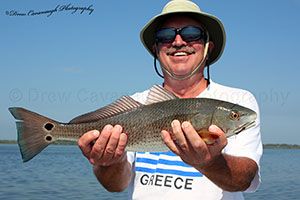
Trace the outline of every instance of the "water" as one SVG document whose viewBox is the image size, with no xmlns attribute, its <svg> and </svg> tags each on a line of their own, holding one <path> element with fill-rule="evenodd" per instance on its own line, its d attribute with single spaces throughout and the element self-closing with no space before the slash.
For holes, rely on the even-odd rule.
<svg viewBox="0 0 300 200">
<path fill-rule="evenodd" d="M 123 200 L 127 199 L 127 192 L 117 193 L 109 193 L 99 184 L 93 174 L 91 165 L 81 154 L 77 146 L 50 146 L 34 159 L 26 163 L 22 163 L 19 151 L 17 145 L 6 145 L 0 144 L 0 199 L 21 200 L 30 199 L 35 200 L 44 199 L 81 199 L 86 200 L 93 199 L 119 199 Z M 262 168 L 261 172 L 263 181 L 260 187 L 256 193 L 245 194 L 245 200 L 273 199 L 285 200 L 294 199 L 300 199 L 300 150 L 294 150 L 266 149 L 262 161 Z"/>
<path fill-rule="evenodd" d="M 6 145 L 0 144 L 0 200 L 4 199 L 17 200 L 41 200 L 53 199 L 62 200 L 75 199 L 90 200 L 101 199 L 105 200 L 116 199 L 127 199 L 127 193 L 109 193 L 99 184 L 93 174 L 92 167 L 87 160 L 82 156 L 78 147 L 76 146 L 57 146 L 55 145 L 47 147 L 44 151 L 32 160 L 26 163 L 22 162 L 19 150 L 17 145 Z"/>
<path fill-rule="evenodd" d="M 257 192 L 245 195 L 245 199 L 253 199 L 292 200 L 300 199 L 300 149 L 265 149 L 264 154 L 261 161 L 261 168 L 262 182 Z"/>
</svg>

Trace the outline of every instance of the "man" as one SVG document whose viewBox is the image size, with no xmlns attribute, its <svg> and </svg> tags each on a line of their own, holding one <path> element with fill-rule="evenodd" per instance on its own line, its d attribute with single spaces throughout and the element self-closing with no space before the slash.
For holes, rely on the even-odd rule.
<svg viewBox="0 0 300 200">
<path fill-rule="evenodd" d="M 249 92 L 220 85 L 209 79 L 204 79 L 204 67 L 217 61 L 223 51 L 225 43 L 225 31 L 220 19 L 200 11 L 199 7 L 191 1 L 181 0 L 173 0 L 166 5 L 161 13 L 153 18 L 144 28 L 141 32 L 141 39 L 144 45 L 154 58 L 158 60 L 162 69 L 164 80 L 164 87 L 181 98 L 208 97 L 240 104 L 250 108 L 257 112 L 258 116 L 255 127 L 251 128 L 232 138 L 227 139 L 224 132 L 219 128 L 213 125 L 209 127 L 209 131 L 220 135 L 212 144 L 206 144 L 201 138 L 189 122 L 180 123 L 177 119 L 172 122 L 172 138 L 170 132 L 166 131 L 161 132 L 162 139 L 172 152 L 166 153 L 143 153 L 125 152 L 127 138 L 126 133 L 122 133 L 122 127 L 118 125 L 107 125 L 100 133 L 96 130 L 85 133 L 80 139 L 78 143 L 82 152 L 94 166 L 94 172 L 99 181 L 110 192 L 121 192 L 129 186 L 129 199 L 243 199 L 242 191 L 255 191 L 259 184 L 259 161 L 262 154 L 262 146 L 260 136 L 260 127 L 259 110 L 255 99 Z M 145 103 L 149 90 L 131 96 L 136 100 Z M 91 145 L 92 140 L 96 140 L 95 145 Z"/>
</svg>

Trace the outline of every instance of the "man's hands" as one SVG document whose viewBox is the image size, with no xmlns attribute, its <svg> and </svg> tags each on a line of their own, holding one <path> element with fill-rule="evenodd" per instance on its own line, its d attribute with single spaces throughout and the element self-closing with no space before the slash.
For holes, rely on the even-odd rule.
<svg viewBox="0 0 300 200">
<path fill-rule="evenodd" d="M 218 127 L 213 125 L 209 127 L 209 131 L 219 135 L 213 144 L 208 145 L 204 142 L 196 131 L 189 122 L 183 122 L 181 125 L 178 120 L 174 120 L 172 123 L 173 134 L 167 131 L 163 130 L 161 134 L 164 142 L 171 150 L 171 151 L 180 156 L 182 160 L 186 163 L 199 169 L 208 167 L 214 163 L 214 162 L 221 154 L 222 149 L 227 145 L 227 141 L 225 133 Z"/>
<path fill-rule="evenodd" d="M 246 157 L 237 157 L 225 154 L 222 154 L 222 150 L 227 144 L 226 134 L 216 126 L 210 126 L 209 131 L 219 136 L 213 144 L 206 144 L 192 126 L 189 122 L 183 122 L 181 125 L 177 119 L 172 122 L 172 133 L 164 130 L 161 133 L 163 140 L 166 144 L 175 154 L 179 155 L 184 162 L 194 167 L 218 186 L 227 191 L 242 191 L 247 189 L 250 185 L 258 169 L 256 162 Z M 79 139 L 78 144 L 83 154 L 94 166 L 94 172 L 97 178 L 108 191 L 115 192 L 120 192 L 127 188 L 132 178 L 131 166 L 127 160 L 125 149 L 127 138 L 126 134 L 122 133 L 122 127 L 118 125 L 114 126 L 106 125 L 100 134 L 98 131 L 90 131 L 86 133 Z M 90 143 L 96 140 L 94 146 Z"/>
<path fill-rule="evenodd" d="M 122 127 L 119 125 L 115 125 L 114 127 L 110 125 L 106 125 L 100 133 L 97 130 L 93 130 L 86 133 L 78 140 L 78 145 L 81 150 L 83 155 L 90 161 L 90 163 L 96 166 L 102 166 L 104 167 L 123 162 L 127 159 L 125 149 L 127 141 L 127 137 L 125 133 L 122 133 Z M 90 143 L 95 141 L 94 146 Z"/>
<path fill-rule="evenodd" d="M 189 122 L 183 122 L 181 125 L 177 119 L 172 122 L 172 133 L 165 131 L 161 133 L 163 140 L 166 144 L 175 154 L 179 155 L 184 162 L 194 167 L 209 179 L 224 190 L 231 191 L 244 191 L 249 187 L 258 169 L 257 163 L 249 158 L 243 157 L 237 157 L 225 154 L 222 153 L 222 149 L 227 145 L 227 139 L 225 133 L 219 128 L 213 125 L 209 127 L 209 131 L 219 136 L 213 144 L 206 144 L 192 126 Z"/>
<path fill-rule="evenodd" d="M 93 130 L 86 133 L 79 139 L 78 144 L 81 150 L 83 155 L 94 165 L 94 171 L 95 175 L 99 181 L 108 191 L 113 192 L 120 192 L 125 190 L 128 186 L 131 180 L 132 175 L 131 170 L 131 166 L 127 160 L 127 155 L 125 149 L 127 141 L 127 137 L 125 133 L 122 133 L 122 127 L 119 125 L 111 126 L 113 125 L 106 125 L 100 133 L 96 130 Z M 90 143 L 95 141 L 94 146 Z"/>
<path fill-rule="evenodd" d="M 204 142 L 196 131 L 189 122 L 183 122 L 182 124 L 177 120 L 172 121 L 173 134 L 163 130 L 162 135 L 163 140 L 170 149 L 173 152 L 181 157 L 183 161 L 192 166 L 199 168 L 208 166 L 220 155 L 223 148 L 227 145 L 227 141 L 225 133 L 222 130 L 215 126 L 210 126 L 209 131 L 219 135 L 213 144 L 208 145 Z M 104 167 L 123 162 L 126 158 L 126 154 L 125 149 L 127 141 L 127 137 L 125 133 L 122 133 L 122 127 L 119 125 L 112 126 L 107 124 L 100 133 L 96 130 L 93 130 L 86 133 L 79 139 L 78 144 L 84 156 L 89 160 L 91 164 Z M 90 144 L 95 141 L 94 145 Z"/>
</svg>

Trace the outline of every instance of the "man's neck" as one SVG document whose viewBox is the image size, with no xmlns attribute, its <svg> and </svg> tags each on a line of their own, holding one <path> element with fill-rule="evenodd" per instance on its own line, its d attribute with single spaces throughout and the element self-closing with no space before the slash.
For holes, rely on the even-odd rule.
<svg viewBox="0 0 300 200">
<path fill-rule="evenodd" d="M 166 79 L 165 82 L 164 87 L 176 95 L 180 98 L 192 98 L 196 97 L 200 94 L 206 89 L 208 85 L 208 81 L 202 76 L 200 78 L 195 76 L 193 76 L 186 80 L 170 80 Z"/>
</svg>

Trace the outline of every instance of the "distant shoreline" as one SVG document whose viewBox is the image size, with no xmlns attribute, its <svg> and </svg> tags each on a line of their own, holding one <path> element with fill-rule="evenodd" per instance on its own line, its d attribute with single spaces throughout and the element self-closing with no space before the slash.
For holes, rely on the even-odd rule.
<svg viewBox="0 0 300 200">
<path fill-rule="evenodd" d="M 300 145 L 293 144 L 295 145 L 287 144 L 263 144 L 263 148 L 266 149 L 300 149 Z"/>
<path fill-rule="evenodd" d="M 55 142 L 51 145 L 55 144 L 53 145 L 77 145 L 77 142 L 73 141 L 65 141 L 61 142 Z M 13 140 L 0 140 L 0 144 L 17 144 L 17 141 Z"/>
<path fill-rule="evenodd" d="M 300 145 L 293 144 L 295 145 L 289 144 L 263 144 L 263 148 L 266 149 L 300 149 Z M 59 145 L 77 145 L 77 142 L 67 141 L 63 141 L 65 142 L 56 142 L 52 144 Z M 17 141 L 13 140 L 0 140 L 0 144 L 17 144 Z"/>
</svg>

